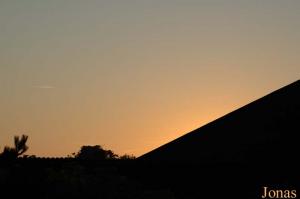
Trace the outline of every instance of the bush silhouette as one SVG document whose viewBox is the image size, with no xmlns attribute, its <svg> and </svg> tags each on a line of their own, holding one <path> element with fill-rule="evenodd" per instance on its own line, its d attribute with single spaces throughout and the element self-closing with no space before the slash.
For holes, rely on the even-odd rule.
<svg viewBox="0 0 300 199">
<path fill-rule="evenodd" d="M 119 156 L 114 153 L 114 152 L 110 150 L 107 150 L 103 149 L 100 145 L 97 145 L 93 146 L 82 146 L 80 150 L 75 156 L 75 158 L 86 160 L 102 160 L 115 159 Z"/>
</svg>

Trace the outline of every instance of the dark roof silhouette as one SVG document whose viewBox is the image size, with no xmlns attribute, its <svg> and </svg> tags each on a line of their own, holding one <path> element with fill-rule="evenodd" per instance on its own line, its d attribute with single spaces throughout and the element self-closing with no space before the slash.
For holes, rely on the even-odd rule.
<svg viewBox="0 0 300 199">
<path fill-rule="evenodd" d="M 269 94 L 218 119 L 206 125 L 180 137 L 162 146 L 139 157 L 139 160 L 148 160 L 159 163 L 163 162 L 168 163 L 181 162 L 195 164 L 236 163 L 252 163 L 256 164 L 269 163 L 280 163 L 284 164 L 289 163 L 291 164 L 300 159 L 299 153 L 300 149 L 299 135 L 300 131 L 300 80 Z"/>
</svg>

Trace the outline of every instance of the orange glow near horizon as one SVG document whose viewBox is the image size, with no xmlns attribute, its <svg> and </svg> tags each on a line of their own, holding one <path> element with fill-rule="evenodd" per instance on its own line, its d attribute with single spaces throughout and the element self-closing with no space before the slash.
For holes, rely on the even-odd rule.
<svg viewBox="0 0 300 199">
<path fill-rule="evenodd" d="M 29 1 L 7 1 L 0 4 L 0 152 L 5 145 L 13 145 L 13 135 L 28 134 L 29 155 L 46 156 L 53 157 L 66 156 L 79 150 L 81 146 L 98 144 L 119 154 L 127 153 L 139 156 L 228 113 L 270 92 L 299 79 L 300 69 L 299 47 L 300 41 L 300 1 L 290 2 L 273 0 L 269 1 L 254 0 L 247 2 L 229 0 L 225 3 L 220 1 L 176 1 L 172 0 L 158 1 L 95 1 L 87 3 L 76 0 L 69 2 L 27 0 Z"/>
</svg>

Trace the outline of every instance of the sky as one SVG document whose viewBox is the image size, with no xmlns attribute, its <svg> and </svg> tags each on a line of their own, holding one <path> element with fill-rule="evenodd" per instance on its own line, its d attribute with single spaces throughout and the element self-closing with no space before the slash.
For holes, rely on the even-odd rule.
<svg viewBox="0 0 300 199">
<path fill-rule="evenodd" d="M 275 90 L 299 79 L 300 69 L 300 1 L 292 0 L 129 0 L 44 0 L 0 0 L 0 152 L 5 145 L 13 145 L 13 135 L 28 134 L 28 155 L 55 157 L 67 156 L 74 152 L 78 152 L 81 146 L 98 144 L 119 154 L 132 154 L 138 156 L 147 152 Z"/>
</svg>

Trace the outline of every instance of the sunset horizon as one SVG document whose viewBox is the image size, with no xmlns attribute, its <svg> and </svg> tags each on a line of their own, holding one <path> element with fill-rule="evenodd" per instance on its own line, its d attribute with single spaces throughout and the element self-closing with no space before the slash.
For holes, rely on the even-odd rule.
<svg viewBox="0 0 300 199">
<path fill-rule="evenodd" d="M 300 193 L 300 155 L 299 125 L 300 113 L 300 1 L 266 0 L 83 0 L 25 0 L 0 0 L 0 185 L 1 189 L 0 198 L 29 198 L 48 199 L 52 198 L 93 199 L 197 199 L 242 198 L 246 199 L 297 198 Z"/>
<path fill-rule="evenodd" d="M 133 154 L 137 157 L 204 125 L 267 94 L 299 79 L 300 69 L 299 50 L 300 38 L 299 13 L 300 3 L 280 0 L 226 1 L 208 0 L 182 2 L 177 0 L 149 1 L 92 1 L 84 2 L 77 0 L 71 2 L 51 1 L 38 2 L 33 0 L 23 1 L 1 1 L 0 10 L 0 152 L 7 146 L 11 146 L 15 135 L 28 134 L 28 150 L 25 154 L 43 157 L 65 157 L 79 151 L 82 145 L 99 145 L 118 154 Z"/>
<path fill-rule="evenodd" d="M 216 117 L 211 120 L 200 125 L 192 129 L 189 129 L 175 137 L 171 137 L 170 139 L 165 140 L 161 143 L 153 148 L 148 150 L 149 151 L 144 151 L 140 154 L 138 154 L 132 153 L 127 151 L 123 152 L 122 151 L 117 153 L 119 156 L 124 155 L 132 155 L 136 157 L 140 157 L 140 156 L 152 151 L 153 150 L 161 146 L 166 144 L 171 141 L 185 135 L 211 123 L 235 111 L 239 108 L 241 108 L 247 105 L 252 103 L 257 100 L 278 90 L 283 88 L 288 85 L 285 85 L 280 87 L 275 90 L 269 91 L 269 93 L 267 93 L 251 101 L 247 102 L 241 106 Z M 99 145 L 105 149 L 106 150 L 112 150 L 113 152 L 117 152 L 111 148 L 107 147 L 104 142 L 104 144 L 93 142 L 95 143 L 84 143 L 77 148 L 77 149 L 72 152 L 65 154 L 53 156 L 50 156 L 47 154 L 38 155 L 38 153 L 33 153 L 27 152 L 27 156 L 46 157 L 52 158 L 56 158 L 71 157 L 78 153 L 78 152 L 82 146 L 92 146 Z M 31 133 L 24 132 L 23 133 L 15 134 L 10 138 L 10 144 L 6 144 L 5 146 L 12 146 L 13 142 L 13 137 L 21 135 L 28 135 Z M 291 84 L 300 81 L 299 78 L 298 80 L 288 83 Z M 30 142 L 30 137 L 29 140 Z"/>
</svg>

